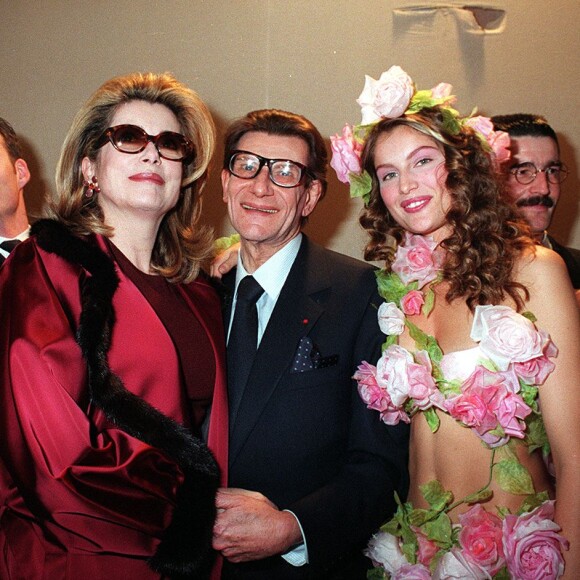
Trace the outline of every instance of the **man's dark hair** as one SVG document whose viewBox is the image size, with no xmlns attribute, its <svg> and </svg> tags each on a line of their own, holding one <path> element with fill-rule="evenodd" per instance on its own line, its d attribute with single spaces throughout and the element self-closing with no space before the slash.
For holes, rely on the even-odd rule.
<svg viewBox="0 0 580 580">
<path fill-rule="evenodd" d="M 510 137 L 522 137 L 526 136 L 535 137 L 550 137 L 559 145 L 556 133 L 543 116 L 539 115 L 520 113 L 515 114 L 497 115 L 490 118 L 496 130 L 504 131 L 508 133 Z"/>
<path fill-rule="evenodd" d="M 321 184 L 322 189 L 321 200 L 325 193 L 327 186 L 326 174 L 327 164 L 327 153 L 324 141 L 320 133 L 312 123 L 303 116 L 285 111 L 274 109 L 264 109 L 250 112 L 245 116 L 233 122 L 227 130 L 225 136 L 224 169 L 228 169 L 230 157 L 237 148 L 240 140 L 248 132 L 261 132 L 274 135 L 299 137 L 307 143 L 309 152 L 308 169 L 311 175 L 307 175 L 306 187 L 313 180 L 318 180 Z"/>
<path fill-rule="evenodd" d="M 14 162 L 18 159 L 23 157 L 21 145 L 13 128 L 6 120 L 0 117 L 0 134 L 3 138 L 6 144 L 7 150 L 12 161 Z"/>
</svg>

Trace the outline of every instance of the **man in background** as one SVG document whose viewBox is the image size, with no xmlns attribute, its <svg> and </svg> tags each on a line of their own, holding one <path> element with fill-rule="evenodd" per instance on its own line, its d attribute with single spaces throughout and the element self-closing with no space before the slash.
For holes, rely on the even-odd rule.
<svg viewBox="0 0 580 580">
<path fill-rule="evenodd" d="M 377 324 L 378 296 L 373 268 L 367 264 L 320 247 L 302 234 L 302 227 L 326 191 L 326 147 L 318 130 L 305 117 L 272 109 L 255 111 L 233 123 L 227 131 L 222 176 L 223 195 L 233 227 L 240 235 L 241 245 L 236 268 L 222 279 L 234 299 L 224 313 L 228 332 L 228 386 L 230 413 L 229 488 L 217 492 L 218 517 L 214 529 L 214 546 L 225 558 L 222 578 L 275 579 L 364 579 L 370 562 L 361 553 L 369 538 L 394 511 L 393 491 L 406 496 L 408 425 L 388 427 L 364 406 L 352 377 L 360 361 L 377 359 L 384 338 Z M 243 312 L 245 323 L 237 326 Z"/>
<path fill-rule="evenodd" d="M 26 162 L 22 157 L 22 150 L 17 137 L 11 125 L 4 119 L 0 117 L 0 265 L 3 263 L 15 245 L 28 237 L 29 226 L 24 197 L 24 188 L 30 178 L 30 173 Z"/>
<path fill-rule="evenodd" d="M 543 116 L 519 113 L 507 115 L 500 115 L 492 117 L 494 128 L 508 133 L 512 143 L 512 156 L 507 165 L 507 193 L 522 217 L 529 225 L 536 242 L 556 251 L 563 259 L 566 265 L 574 288 L 580 290 L 580 250 L 563 246 L 547 233 L 561 192 L 560 186 L 569 173 L 560 159 L 560 151 L 557 135 Z"/>
</svg>

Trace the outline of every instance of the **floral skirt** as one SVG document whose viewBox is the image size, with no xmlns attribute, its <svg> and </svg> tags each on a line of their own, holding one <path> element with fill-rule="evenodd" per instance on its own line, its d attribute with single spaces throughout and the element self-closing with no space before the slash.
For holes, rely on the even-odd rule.
<svg viewBox="0 0 580 580">
<path fill-rule="evenodd" d="M 412 512 L 411 504 L 400 505 L 397 514 L 370 541 L 365 553 L 373 562 L 375 567 L 367 576 L 372 579 L 408 580 L 447 579 L 510 579 L 524 580 L 557 579 L 563 574 L 564 566 L 562 551 L 568 549 L 568 542 L 559 532 L 560 528 L 554 521 L 554 501 L 547 500 L 533 510 L 516 515 L 507 513 L 500 517 L 486 511 L 479 503 L 460 516 L 458 524 L 451 524 L 446 514 L 426 522 L 416 521 L 417 526 L 403 514 Z M 416 520 L 420 510 L 413 510 Z"/>
</svg>

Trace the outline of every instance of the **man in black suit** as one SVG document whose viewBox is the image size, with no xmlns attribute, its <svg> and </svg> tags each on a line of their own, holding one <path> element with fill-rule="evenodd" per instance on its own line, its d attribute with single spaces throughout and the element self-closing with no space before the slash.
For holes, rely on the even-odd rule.
<svg viewBox="0 0 580 580">
<path fill-rule="evenodd" d="M 4 262 L 14 245 L 28 236 L 29 227 L 23 191 L 30 178 L 30 173 L 27 165 L 22 156 L 21 148 L 17 137 L 12 127 L 7 121 L 0 117 L 0 265 Z"/>
<path fill-rule="evenodd" d="M 568 175 L 568 171 L 560 159 L 560 150 L 556 133 L 543 116 L 518 113 L 507 115 L 500 115 L 492 117 L 494 128 L 508 133 L 512 143 L 511 147 L 512 155 L 507 167 L 508 174 L 507 193 L 522 217 L 529 225 L 536 242 L 556 251 L 563 259 L 566 264 L 574 289 L 580 289 L 580 250 L 566 247 L 557 242 L 547 231 L 560 196 L 560 185 Z M 577 297 L 580 304 L 580 292 L 576 292 Z"/>
<path fill-rule="evenodd" d="M 368 265 L 318 246 L 301 233 L 303 225 L 325 193 L 327 157 L 324 141 L 315 127 L 305 117 L 277 110 L 255 111 L 232 124 L 226 135 L 222 187 L 231 222 L 242 239 L 237 268 L 223 278 L 234 299 L 224 314 L 229 333 L 228 351 L 230 410 L 229 487 L 218 492 L 214 547 L 225 556 L 223 578 L 281 579 L 290 578 L 365 578 L 369 561 L 361 555 L 368 538 L 394 512 L 394 491 L 406 494 L 408 426 L 386 427 L 365 407 L 351 378 L 361 360 L 376 361 L 384 338 L 377 324 L 378 297 L 373 269 Z M 257 334 L 250 341 L 251 352 L 240 353 L 236 316 L 247 307 L 240 290 L 249 276 L 257 289 Z M 246 335 L 254 323 L 245 322 Z"/>
</svg>

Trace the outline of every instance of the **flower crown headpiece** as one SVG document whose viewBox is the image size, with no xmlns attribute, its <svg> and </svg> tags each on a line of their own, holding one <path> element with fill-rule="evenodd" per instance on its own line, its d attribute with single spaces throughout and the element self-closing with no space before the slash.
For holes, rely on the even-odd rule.
<svg viewBox="0 0 580 580">
<path fill-rule="evenodd" d="M 398 66 L 393 66 L 387 71 L 382 73 L 378 81 L 366 74 L 364 88 L 356 102 L 361 106 L 362 118 L 361 124 L 352 126 L 347 123 L 342 131 L 342 135 L 330 136 L 332 152 L 331 166 L 335 171 L 339 180 L 344 183 L 349 183 L 351 197 L 361 197 L 368 204 L 372 183 L 370 175 L 361 167 L 361 154 L 367 134 L 378 121 L 387 118 L 395 118 L 416 113 L 423 109 L 438 106 L 443 114 L 445 131 L 456 136 L 464 126 L 472 127 L 480 138 L 486 150 L 493 154 L 497 163 L 502 163 L 509 159 L 510 153 L 508 148 L 510 144 L 509 134 L 501 131 L 494 131 L 492 122 L 488 117 L 474 116 L 476 109 L 469 116 L 463 117 L 452 106 L 456 101 L 456 97 L 451 95 L 452 87 L 449 83 L 440 83 L 430 90 L 417 90 L 410 76 Z"/>
</svg>

